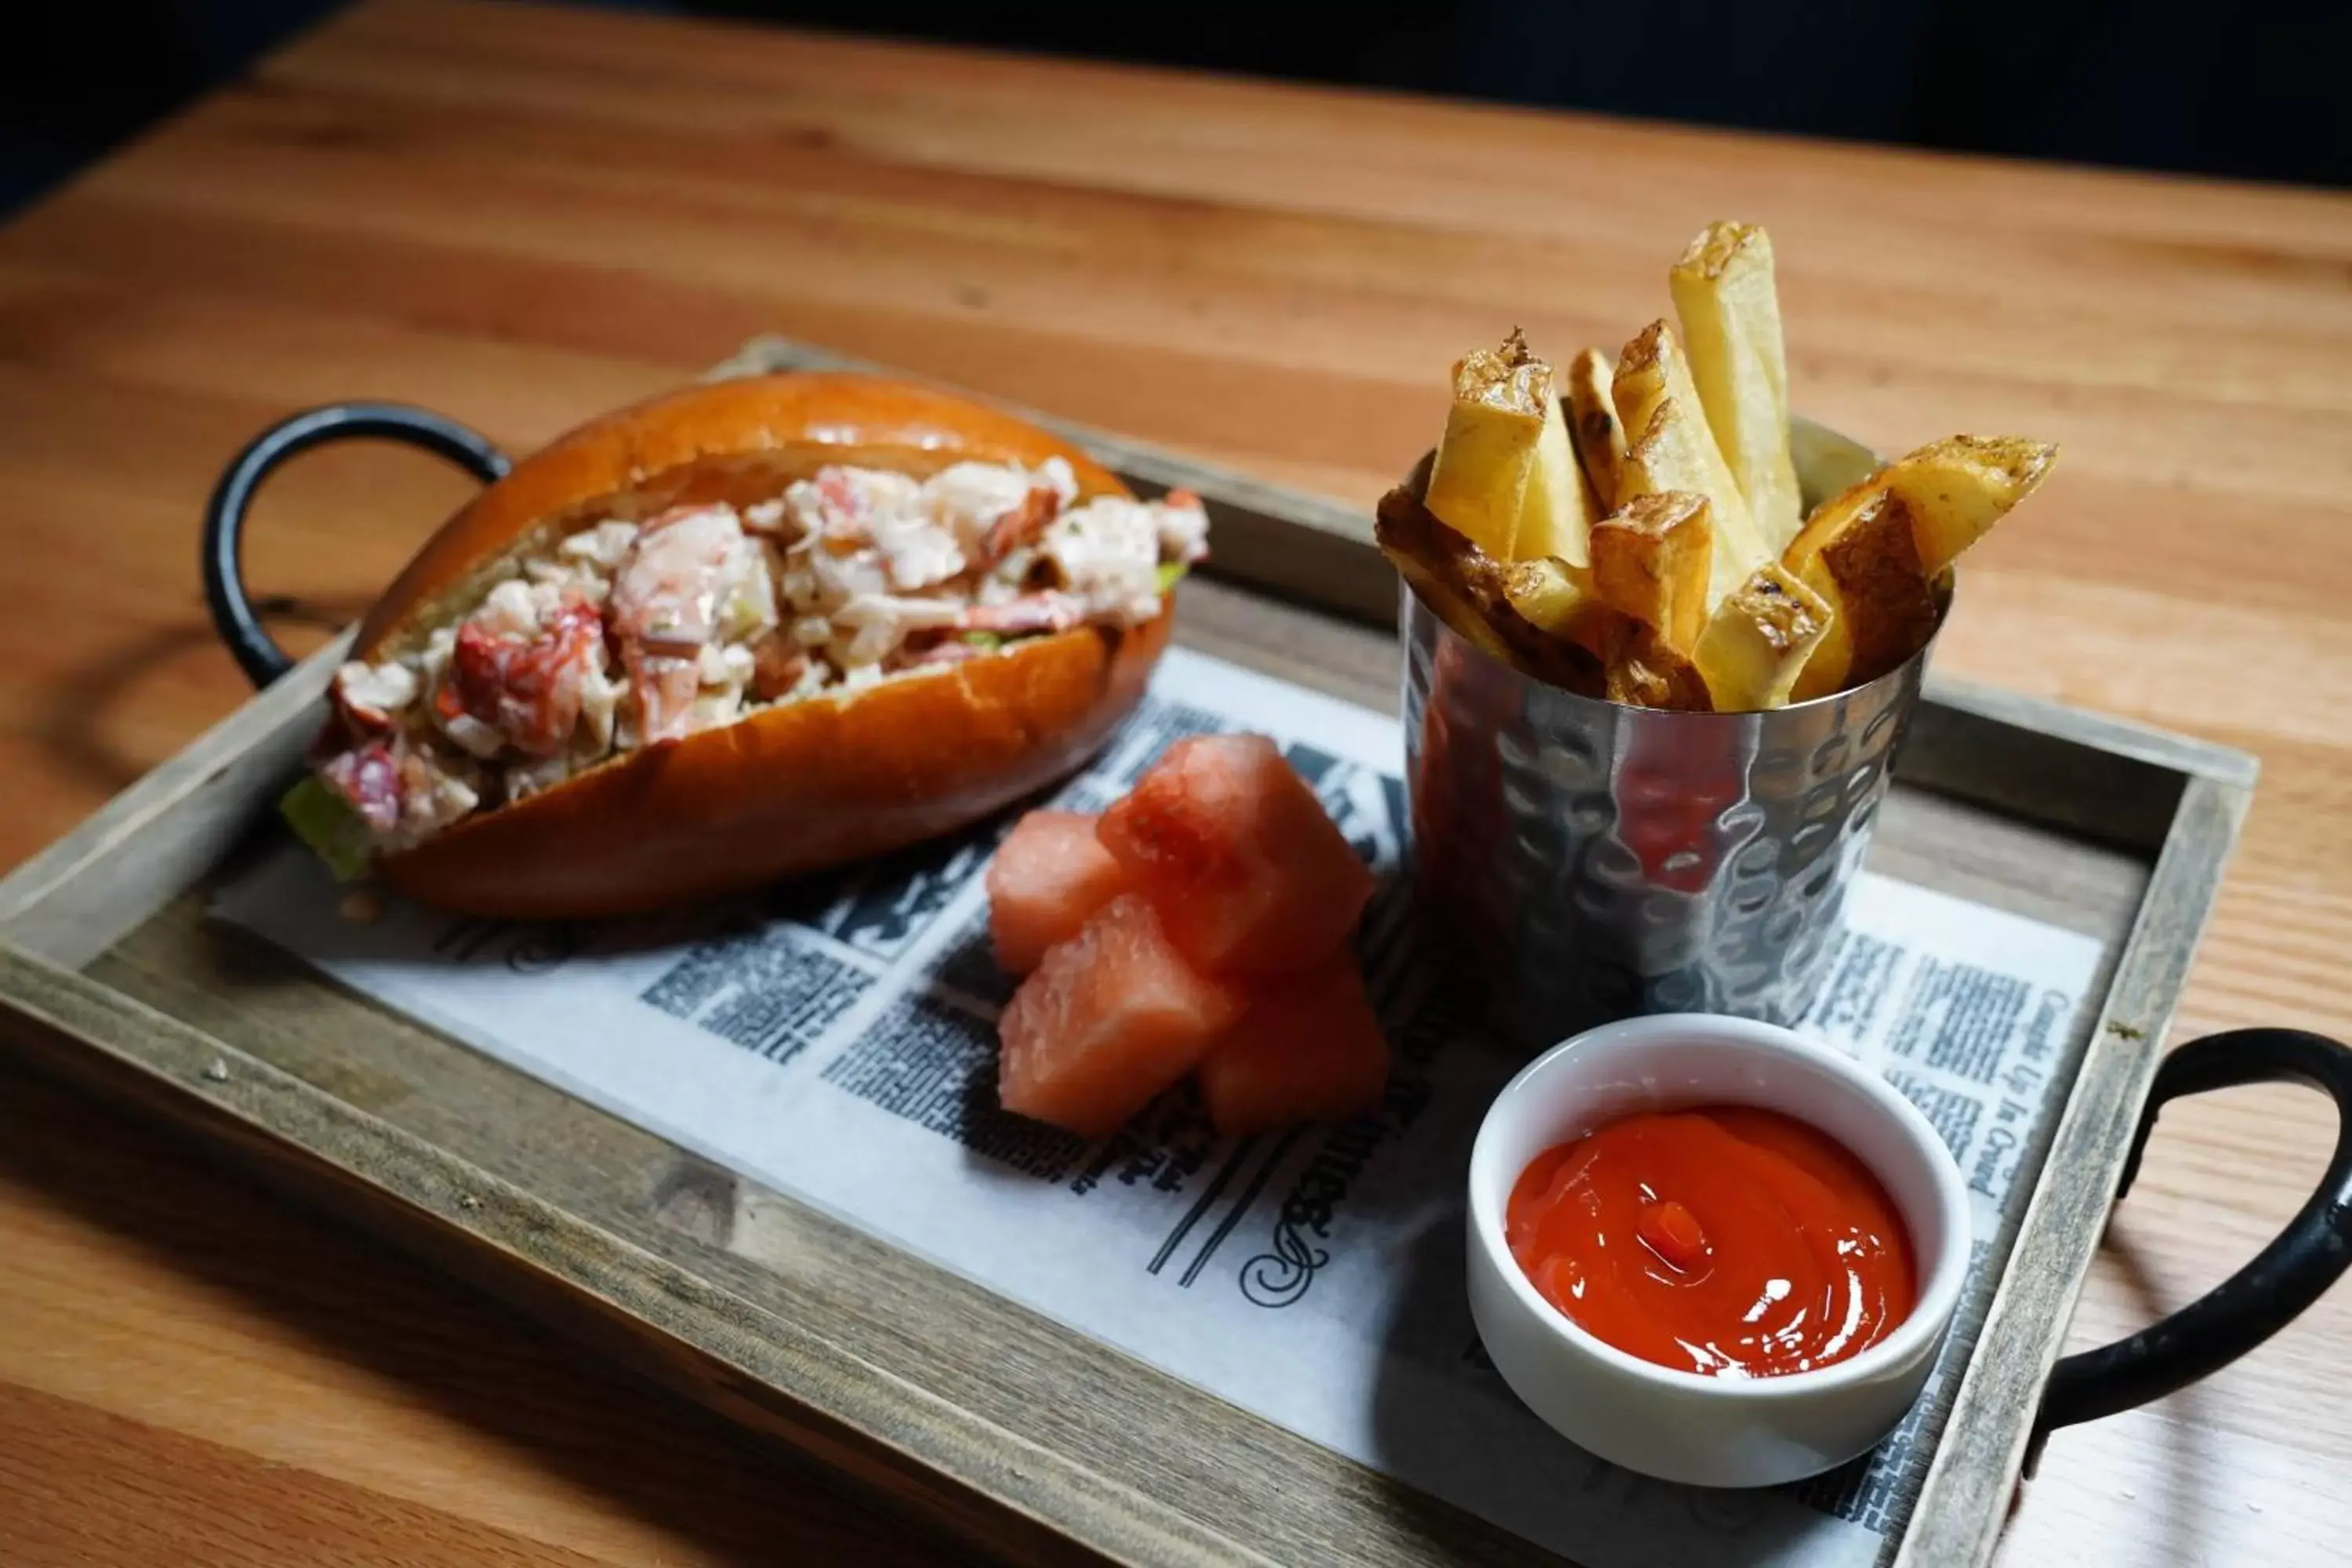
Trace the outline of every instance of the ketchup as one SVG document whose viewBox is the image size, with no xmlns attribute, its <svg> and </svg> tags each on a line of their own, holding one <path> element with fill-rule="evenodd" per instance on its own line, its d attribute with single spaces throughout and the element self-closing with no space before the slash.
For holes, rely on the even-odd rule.
<svg viewBox="0 0 2352 1568">
<path fill-rule="evenodd" d="M 1825 1366 L 1856 1354 L 1899 1326 L 1916 1306 L 1916 1276 L 1908 1236 L 1886 1191 L 1859 1159 L 1814 1127 L 1776 1112 L 1740 1105 L 1632 1115 L 1540 1153 L 1519 1176 L 1507 1205 L 1506 1239 L 1524 1272 L 1548 1301 L 1588 1331 L 1627 1353 L 1680 1371 L 1734 1377 L 1779 1375 Z"/>
</svg>

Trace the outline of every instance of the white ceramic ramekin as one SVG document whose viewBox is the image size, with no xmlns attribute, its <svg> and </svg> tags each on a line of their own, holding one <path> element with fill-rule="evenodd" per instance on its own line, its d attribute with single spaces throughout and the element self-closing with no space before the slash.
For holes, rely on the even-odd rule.
<svg viewBox="0 0 2352 1568">
<path fill-rule="evenodd" d="M 1777 1026 L 1713 1015 L 1659 1015 L 1614 1023 L 1580 1035 L 1542 1055 L 1505 1087 L 1486 1114 L 1471 1157 L 1467 1287 L 1475 1320 L 1488 1353 L 1508 1384 L 1545 1422 L 1588 1451 L 1630 1469 L 1677 1482 L 1717 1487 L 1772 1486 L 1824 1471 L 1864 1453 L 1893 1429 L 1918 1397 L 1954 1313 L 1971 1245 L 1966 1184 L 1943 1142 L 1918 1110 L 1883 1079 L 1841 1055 Z M 1768 1378 L 1727 1379 L 1675 1371 L 1621 1352 L 1577 1326 L 1541 1297 L 1508 1250 L 1504 1223 L 1510 1191 L 1527 1164 L 1542 1151 L 1628 1113 L 1703 1104 L 1745 1104 L 1777 1110 L 1816 1126 L 1859 1156 L 1882 1181 L 1906 1224 L 1919 1276 L 1916 1309 L 1889 1336 L 1855 1356 L 1821 1370 Z"/>
</svg>

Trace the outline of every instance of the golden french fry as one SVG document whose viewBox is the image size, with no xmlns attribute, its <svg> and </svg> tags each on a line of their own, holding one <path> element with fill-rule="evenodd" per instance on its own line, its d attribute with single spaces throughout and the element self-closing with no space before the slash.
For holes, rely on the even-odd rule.
<svg viewBox="0 0 2352 1568">
<path fill-rule="evenodd" d="M 1617 416 L 1612 394 L 1613 365 L 1599 350 L 1587 348 L 1570 364 L 1567 393 L 1570 429 L 1579 460 L 1594 493 L 1599 511 L 1604 513 L 1618 505 L 1617 492 L 1627 447 L 1625 430 Z"/>
<path fill-rule="evenodd" d="M 1956 436 L 1923 447 L 1822 504 L 1784 552 L 1782 564 L 1825 597 L 1835 610 L 1831 630 L 1809 660 L 1792 692 L 1801 700 L 1874 679 L 1916 652 L 1932 635 L 1939 614 L 1935 583 L 1952 563 L 2042 480 L 2056 460 L 2056 447 L 2021 438 Z"/>
<path fill-rule="evenodd" d="M 1679 711 L 1709 711 L 1712 704 L 1706 685 L 1689 658 L 1666 644 L 1652 626 L 1621 618 L 1612 634 L 1606 659 L 1605 695 L 1612 700 L 1631 705 Z"/>
<path fill-rule="evenodd" d="M 1538 439 L 1525 490 L 1512 559 L 1557 557 L 1579 567 L 1587 563 L 1587 533 L 1599 513 L 1596 499 L 1572 447 L 1559 396 L 1547 398 L 1543 428 Z"/>
<path fill-rule="evenodd" d="M 1669 275 L 1670 289 L 1686 345 L 1692 375 L 1712 434 L 1748 506 L 1759 543 L 1769 553 L 1777 553 L 1794 537 L 1801 523 L 1800 490 L 1790 453 L 1787 366 L 1769 237 L 1760 226 L 1718 221 L 1696 237 Z"/>
<path fill-rule="evenodd" d="M 1433 520 L 1421 504 L 1403 489 L 1385 494 L 1376 509 L 1375 536 L 1379 547 L 1425 605 L 1458 635 L 1492 658 L 1508 663 L 1509 651 L 1471 604 L 1465 591 L 1450 580 L 1445 556 L 1438 550 Z"/>
<path fill-rule="evenodd" d="M 1941 610 L 1931 576 L 1923 567 L 1916 546 L 1913 514 L 1901 497 L 1874 485 L 1860 486 L 1824 504 L 1791 544 L 1782 564 L 1831 606 L 1831 623 L 1793 685 L 1792 700 L 1806 700 L 1872 680 L 1898 666 L 1926 645 L 1936 629 Z"/>
<path fill-rule="evenodd" d="M 1523 334 L 1516 328 L 1496 351 L 1475 351 L 1454 365 L 1453 403 L 1430 479 L 1425 503 L 1434 516 L 1497 561 L 1512 560 L 1526 490 L 1553 394 L 1552 367 L 1531 353 Z"/>
<path fill-rule="evenodd" d="M 1614 505 L 1621 511 L 1633 496 L 1680 490 L 1704 495 L 1710 504 L 1715 547 L 1708 597 L 1710 606 L 1729 594 L 1770 556 L 1759 542 L 1741 493 L 1710 432 L 1685 360 L 1666 324 L 1659 320 L 1626 345 L 1611 386 L 1616 410 L 1627 431 L 1638 432 L 1628 449 Z"/>
<path fill-rule="evenodd" d="M 1668 271 L 1681 336 L 1654 321 L 1613 359 L 1588 348 L 1555 374 L 1516 329 L 1498 349 L 1471 353 L 1454 365 L 1454 398 L 1442 444 L 1381 507 L 1380 543 L 1431 609 L 1486 653 L 1543 680 L 1654 707 L 1753 711 L 1843 689 L 1887 673 L 1921 650 L 1940 621 L 1953 562 L 2047 477 L 2057 448 L 2018 437 L 1951 437 L 1874 470 L 1869 452 L 1792 419 L 1771 238 L 1760 226 L 1726 221 L 1708 225 Z M 1795 449 L 1814 483 L 1849 486 L 1803 517 Z"/>
<path fill-rule="evenodd" d="M 1910 511 L 1921 565 L 1930 576 L 1945 569 L 2041 483 L 2056 461 L 2057 447 L 2017 437 L 1981 437 L 1960 435 L 1939 440 L 1900 458 L 1879 476 L 1887 489 L 1903 499 Z"/>
<path fill-rule="evenodd" d="M 1600 657 L 1605 650 L 1615 614 L 1593 589 L 1589 571 L 1551 556 L 1521 562 L 1511 568 L 1505 584 L 1506 598 L 1525 621 L 1544 633 L 1577 644 Z"/>
<path fill-rule="evenodd" d="M 1538 679 L 1590 696 L 1601 693 L 1601 667 L 1592 651 L 1532 625 L 1515 609 L 1507 592 L 1512 568 L 1496 561 L 1436 518 L 1405 489 L 1384 495 L 1376 510 L 1375 535 L 1381 548 L 1432 612 L 1480 651 Z"/>
<path fill-rule="evenodd" d="M 1767 563 L 1717 606 L 1696 641 L 1693 660 L 1706 686 L 1715 710 L 1726 712 L 1763 710 L 1785 705 L 1811 655 L 1829 631 L 1834 617 L 1830 603 L 1777 562 Z"/>
<path fill-rule="evenodd" d="M 1694 647 L 1708 615 L 1708 588 L 1716 544 L 1708 498 L 1689 491 L 1671 491 L 1638 496 L 1594 526 L 1591 534 L 1593 590 L 1607 605 L 1655 629 L 1666 645 L 1686 655 Z"/>
</svg>

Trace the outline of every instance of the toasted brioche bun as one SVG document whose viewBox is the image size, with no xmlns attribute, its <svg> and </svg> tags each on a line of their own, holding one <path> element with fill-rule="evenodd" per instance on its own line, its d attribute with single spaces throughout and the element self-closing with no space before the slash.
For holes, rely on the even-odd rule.
<svg viewBox="0 0 2352 1568">
<path fill-rule="evenodd" d="M 635 912 L 726 893 L 877 855 L 963 827 L 1076 769 L 1135 705 L 1169 637 L 1166 610 L 1140 628 L 1087 627 L 1022 640 L 983 658 L 770 706 L 718 729 L 616 756 L 523 801 L 467 817 L 416 847 L 378 858 L 380 877 L 401 894 L 451 911 L 505 918 L 581 918 Z M 377 661 L 408 651 L 472 606 L 509 563 L 602 517 L 640 518 L 687 502 L 764 500 L 829 463 L 929 474 L 961 460 L 1034 465 L 1057 455 L 1071 465 L 1081 497 L 1129 494 L 1116 476 L 1055 437 L 1001 413 L 922 387 L 865 375 L 796 373 L 702 384 L 602 417 L 560 438 L 480 494 L 426 543 L 361 626 L 353 657 Z"/>
</svg>

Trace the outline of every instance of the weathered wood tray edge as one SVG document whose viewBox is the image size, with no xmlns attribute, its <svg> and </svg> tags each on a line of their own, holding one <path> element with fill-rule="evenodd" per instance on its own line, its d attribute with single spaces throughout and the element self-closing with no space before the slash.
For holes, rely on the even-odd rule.
<svg viewBox="0 0 2352 1568">
<path fill-rule="evenodd" d="M 0 883 L 0 1040 L 36 1065 L 159 1118 L 286 1194 L 367 1230 L 751 1429 L 783 1440 L 885 1496 L 897 1497 L 1008 1560 L 1194 1564 L 1262 1560 L 1138 1490 L 1121 1487 L 866 1363 L 793 1323 L 254 1055 L 78 972 L 227 856 L 296 765 L 346 637 L 340 637 Z"/>
<path fill-rule="evenodd" d="M 72 973 L 211 868 L 295 763 L 339 643 L 242 709 L 0 885 L 0 1026 L 50 1065 L 172 1116 L 341 1211 L 399 1231 L 398 1240 L 625 1359 L 646 1361 L 633 1320 L 666 1337 L 673 1352 L 647 1369 L 707 1403 L 923 1505 L 976 1541 L 1027 1556 L 1077 1549 L 1123 1561 L 1203 1562 L 1252 1555 L 1184 1519 L 989 1426 L 948 1454 L 914 1452 L 887 1402 L 922 1403 L 922 1392 L 899 1382 L 877 1390 L 874 1369 L 824 1365 L 824 1345 L 582 1225 L 569 1271 L 532 1260 L 567 1217 L 532 1197 L 203 1034 Z M 2046 1378 L 2105 1215 L 2170 1016 L 2251 792 L 2255 764 L 2242 753 L 1999 691 L 1937 681 L 1930 700 L 1947 709 L 2178 774 L 2181 789 L 2156 839 L 2163 846 L 1979 1342 L 2037 1347 L 2035 1353 L 1972 1359 L 1895 1559 L 1906 1563 L 1978 1563 L 1990 1556 Z M 1218 510 L 1223 574 L 1360 618 L 1387 620 L 1396 592 L 1360 519 L 1340 508 L 1048 418 L 1139 482 L 1199 489 Z M 770 340 L 745 351 L 753 365 L 848 363 L 824 352 Z"/>
</svg>

